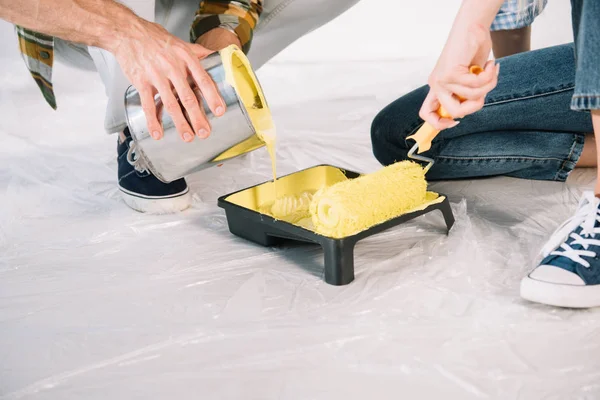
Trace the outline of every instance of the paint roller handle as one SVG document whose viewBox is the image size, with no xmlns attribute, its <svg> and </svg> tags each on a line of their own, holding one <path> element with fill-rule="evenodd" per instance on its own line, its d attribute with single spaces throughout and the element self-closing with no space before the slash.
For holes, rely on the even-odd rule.
<svg viewBox="0 0 600 400">
<path fill-rule="evenodd" d="M 407 139 L 412 139 L 416 141 L 418 145 L 418 153 L 421 153 L 430 149 L 432 140 L 441 132 L 426 121 L 416 133 L 412 135 L 407 137 Z M 445 118 L 453 118 L 441 105 L 436 112 L 440 117 Z M 482 67 L 478 65 L 472 65 L 469 69 L 470 72 L 477 75 L 484 71 Z M 466 99 L 457 96 L 461 102 Z"/>
</svg>

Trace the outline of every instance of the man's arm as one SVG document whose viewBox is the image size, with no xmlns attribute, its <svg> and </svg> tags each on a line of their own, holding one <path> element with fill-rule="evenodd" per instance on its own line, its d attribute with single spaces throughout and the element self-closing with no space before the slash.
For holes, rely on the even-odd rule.
<svg viewBox="0 0 600 400">
<path fill-rule="evenodd" d="M 70 41 L 102 48 L 110 51 L 114 51 L 119 41 L 119 37 L 126 35 L 131 35 L 133 31 L 140 30 L 141 21 L 130 9 L 113 1 L 35 0 L 0 0 L 0 17 L 16 25 Z M 126 27 L 131 27 L 131 30 L 125 31 Z"/>
<path fill-rule="evenodd" d="M 263 0 L 239 0 L 235 1 L 223 0 L 202 0 L 191 28 L 190 33 L 190 38 L 192 42 L 198 43 L 214 50 L 217 50 L 230 44 L 236 44 L 246 53 L 248 53 L 252 40 L 254 30 L 261 16 L 263 8 Z"/>
<path fill-rule="evenodd" d="M 140 18 L 128 8 L 112 0 L 0 0 L 0 17 L 12 23 L 35 31 L 67 40 L 102 48 L 114 54 L 125 75 L 139 92 L 151 135 L 157 140 L 163 136 L 162 126 L 158 120 L 154 100 L 155 93 L 159 93 L 165 109 L 171 115 L 182 138 L 186 141 L 192 141 L 195 133 L 201 138 L 208 137 L 210 126 L 187 79 L 189 71 L 213 113 L 218 116 L 223 115 L 226 106 L 211 78 L 200 64 L 199 59 L 206 57 L 211 51 L 199 45 L 185 42 L 166 31 L 162 26 Z M 173 91 L 173 87 L 190 117 L 192 127 L 187 121 Z"/>
</svg>

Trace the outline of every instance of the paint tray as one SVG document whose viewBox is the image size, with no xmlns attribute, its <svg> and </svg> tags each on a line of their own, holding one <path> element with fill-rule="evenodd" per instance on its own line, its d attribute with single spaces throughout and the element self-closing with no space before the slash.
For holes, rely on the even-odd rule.
<svg viewBox="0 0 600 400">
<path fill-rule="evenodd" d="M 440 194 L 437 200 L 418 210 L 404 214 L 347 237 L 339 238 L 326 237 L 303 227 L 285 221 L 277 220 L 270 216 L 259 212 L 259 206 L 274 196 L 273 180 L 222 196 L 218 200 L 218 206 L 224 209 L 231 233 L 242 238 L 263 246 L 275 246 L 289 240 L 319 244 L 323 248 L 324 256 L 325 282 L 334 285 L 346 285 L 354 280 L 354 246 L 360 240 L 435 210 L 441 210 L 448 232 L 454 223 L 454 217 L 447 197 Z M 345 177 L 352 180 L 361 174 L 329 165 L 318 165 L 278 178 L 277 183 L 278 195 L 293 194 L 308 190 L 316 190 L 321 187 L 332 185 Z"/>
</svg>

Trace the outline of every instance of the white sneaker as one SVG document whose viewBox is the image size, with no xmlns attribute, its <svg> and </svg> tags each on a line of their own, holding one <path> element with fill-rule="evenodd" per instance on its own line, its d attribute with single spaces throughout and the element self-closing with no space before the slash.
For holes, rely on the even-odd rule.
<svg viewBox="0 0 600 400">
<path fill-rule="evenodd" d="M 542 250 L 543 261 L 529 275 L 522 280 L 520 291 L 523 298 L 531 301 L 560 307 L 579 308 L 586 308 L 600 306 L 600 201 L 593 192 L 585 192 L 581 200 L 577 212 L 559 227 Z"/>
</svg>

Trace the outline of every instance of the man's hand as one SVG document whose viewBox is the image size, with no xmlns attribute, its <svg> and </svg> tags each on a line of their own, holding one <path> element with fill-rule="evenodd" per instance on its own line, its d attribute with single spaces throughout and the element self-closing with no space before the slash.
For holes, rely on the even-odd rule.
<svg viewBox="0 0 600 400">
<path fill-rule="evenodd" d="M 208 138 L 211 128 L 202 108 L 189 82 L 188 76 L 192 77 L 212 112 L 217 116 L 223 116 L 226 105 L 210 75 L 204 70 L 199 60 L 213 52 L 201 45 L 188 43 L 172 35 L 161 26 L 141 19 L 138 24 L 133 25 L 129 34 L 119 39 L 109 50 L 114 54 L 124 73 L 133 85 L 138 90 L 150 133 L 153 138 L 159 140 L 164 134 L 157 116 L 154 95 L 159 93 L 166 112 L 171 116 L 182 139 L 187 142 L 193 141 L 195 133 L 200 138 Z M 187 121 L 177 99 L 179 99 L 188 116 L 192 126 Z"/>
<path fill-rule="evenodd" d="M 163 131 L 158 119 L 154 99 L 156 92 L 160 95 L 166 111 L 170 114 L 182 138 L 186 141 L 192 141 L 195 134 L 204 138 L 210 133 L 210 126 L 188 80 L 189 75 L 198 87 L 212 112 L 217 116 L 223 115 L 226 105 L 209 75 L 202 67 L 199 60 L 212 52 L 201 45 L 188 43 L 172 35 L 159 25 L 140 18 L 127 7 L 113 0 L 0 0 L 0 18 L 33 30 L 66 40 L 102 48 L 114 54 L 126 76 L 139 92 L 151 135 L 156 139 L 161 139 Z M 175 96 L 179 98 L 190 119 L 192 127 L 186 120 Z"/>
</svg>

